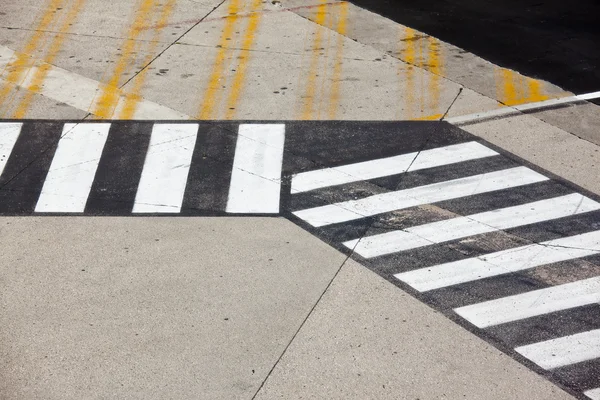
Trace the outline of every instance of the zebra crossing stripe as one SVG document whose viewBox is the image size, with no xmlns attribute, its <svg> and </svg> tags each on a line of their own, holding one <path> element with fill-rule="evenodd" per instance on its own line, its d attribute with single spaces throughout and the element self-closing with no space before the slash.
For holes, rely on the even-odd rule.
<svg viewBox="0 0 600 400">
<path fill-rule="evenodd" d="M 326 187 L 344 184 L 398 174 L 410 171 L 436 167 L 497 155 L 498 153 L 476 142 L 467 142 L 428 150 L 368 161 L 301 173 L 293 176 L 291 189 L 292 193 L 298 193 Z"/>
<path fill-rule="evenodd" d="M 574 193 L 569 195 L 539 201 L 441 221 L 366 237 L 345 242 L 343 244 L 365 258 L 370 258 L 426 246 L 499 230 L 517 227 L 592 211 L 600 209 L 600 204 L 580 194 Z"/>
<path fill-rule="evenodd" d="M 584 395 L 591 399 L 592 400 L 600 400 L 600 388 L 596 388 L 596 389 L 589 390 L 584 392 Z"/>
<path fill-rule="evenodd" d="M 446 200 L 458 198 L 525 185 L 548 180 L 548 178 L 525 167 L 518 167 L 509 169 L 471 176 L 409 189 L 375 195 L 359 200 L 352 200 L 298 211 L 292 213 L 311 225 L 317 227 L 354 220 L 383 213 Z"/>
<path fill-rule="evenodd" d="M 226 210 L 229 213 L 278 213 L 279 209 L 281 185 L 281 178 L 285 133 L 285 124 L 241 124 L 239 128 Z"/>
<path fill-rule="evenodd" d="M 513 272 L 529 269 L 543 265 L 592 255 L 600 254 L 600 230 L 587 233 L 548 241 L 537 244 L 533 244 L 476 257 L 419 269 L 394 275 L 396 278 L 406 283 L 418 291 L 423 292 Z"/>
<path fill-rule="evenodd" d="M 533 344 L 517 347 L 516 351 L 541 367 L 548 370 L 570 365 L 600 357 L 600 329 L 598 329 Z M 596 389 L 585 393 L 586 396 L 593 398 L 588 393 L 594 396 L 598 396 L 600 392 Z"/>
<path fill-rule="evenodd" d="M 155 124 L 153 128 L 133 208 L 133 213 L 180 213 L 189 170 L 199 128 L 199 124 Z"/>
<path fill-rule="evenodd" d="M 0 123 L 0 177 L 11 154 L 15 144 L 19 136 L 21 130 L 22 124 L 20 123 Z"/>
<path fill-rule="evenodd" d="M 542 289 L 462 307 L 454 310 L 459 315 L 477 327 L 483 328 L 554 312 L 592 304 L 600 301 L 600 276 L 548 288 Z"/>
<path fill-rule="evenodd" d="M 87 200 L 102 152 L 109 132 L 110 124 L 106 123 L 88 123 L 84 124 L 64 124 L 63 132 L 35 208 L 35 212 L 56 212 L 75 213 L 84 211 Z"/>
</svg>

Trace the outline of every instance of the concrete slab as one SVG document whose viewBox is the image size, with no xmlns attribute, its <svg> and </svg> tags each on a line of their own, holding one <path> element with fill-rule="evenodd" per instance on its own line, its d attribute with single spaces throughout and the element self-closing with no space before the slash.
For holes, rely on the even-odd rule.
<svg viewBox="0 0 600 400">
<path fill-rule="evenodd" d="M 569 395 L 522 365 L 458 326 L 368 270 L 352 261 L 348 261 L 337 276 L 330 288 L 302 328 L 256 397 L 261 400 L 280 398 L 293 399 L 459 399 L 573 399 Z"/>
<path fill-rule="evenodd" d="M 600 106 L 588 102 L 581 104 L 573 104 L 569 106 L 550 110 L 544 110 L 534 113 L 535 117 L 575 135 L 578 137 L 600 146 Z"/>
<path fill-rule="evenodd" d="M 251 398 L 346 257 L 285 220 L 272 218 L 201 219 L 141 218 L 66 218 L 2 218 L 0 222 L 3 250 L 0 256 L 1 273 L 0 354 L 0 397 L 25 399 L 140 398 L 207 398 L 216 399 Z"/>
</svg>

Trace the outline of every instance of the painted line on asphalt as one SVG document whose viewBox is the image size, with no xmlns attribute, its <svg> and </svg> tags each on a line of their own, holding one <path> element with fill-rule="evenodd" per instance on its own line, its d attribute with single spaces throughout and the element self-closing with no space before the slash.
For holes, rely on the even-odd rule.
<svg viewBox="0 0 600 400">
<path fill-rule="evenodd" d="M 423 292 L 455 285 L 509 273 L 526 270 L 540 266 L 567 260 L 600 254 L 600 231 L 594 231 L 583 234 L 576 235 L 510 249 L 480 256 L 419 269 L 394 275 L 396 278 L 406 283 L 418 291 Z"/>
<path fill-rule="evenodd" d="M 585 392 L 583 394 L 592 400 L 600 400 L 600 388 L 596 388 L 596 389 L 589 390 Z"/>
<path fill-rule="evenodd" d="M 0 177 L 2 173 L 11 154 L 15 144 L 20 134 L 22 126 L 22 123 L 0 123 Z"/>
<path fill-rule="evenodd" d="M 455 309 L 457 314 L 479 328 L 483 328 L 554 312 L 600 302 L 600 276 L 587 279 L 507 297 L 466 306 Z"/>
<path fill-rule="evenodd" d="M 463 125 L 477 122 L 483 120 L 507 116 L 524 112 L 573 103 L 576 102 L 600 98 L 600 91 L 590 93 L 543 101 L 512 106 L 495 110 L 442 119 L 442 120 L 455 125 Z"/>
<path fill-rule="evenodd" d="M 568 195 L 506 208 L 498 209 L 477 214 L 453 218 L 400 230 L 393 231 L 344 242 L 344 246 L 351 248 L 358 254 L 366 258 L 370 258 L 459 239 L 480 234 L 532 224 L 593 211 L 600 209 L 600 204 L 580 194 L 575 193 Z"/>
<path fill-rule="evenodd" d="M 524 346 L 518 347 L 514 350 L 535 363 L 541 367 L 548 370 L 570 365 L 600 357 L 600 329 L 567 336 Z"/>
<path fill-rule="evenodd" d="M 387 212 L 399 210 L 421 205 L 514 187 L 547 180 L 548 178 L 525 167 L 518 167 L 509 169 L 471 176 L 413 188 L 370 196 L 364 199 L 347 201 L 298 211 L 293 214 L 315 227 L 319 227 L 332 224 L 346 222 Z"/>
<path fill-rule="evenodd" d="M 438 148 L 357 163 L 296 174 L 292 178 L 292 193 L 298 193 L 326 187 L 344 184 L 398 174 L 417 170 L 436 167 L 471 160 L 498 155 L 495 151 L 476 142 L 467 142 Z"/>
<path fill-rule="evenodd" d="M 198 124 L 155 124 L 153 128 L 133 208 L 133 213 L 179 213 L 182 205 L 188 174 L 195 145 L 199 126 Z"/>
<path fill-rule="evenodd" d="M 237 140 L 231 180 L 226 210 L 229 213 L 278 213 L 280 205 L 281 179 L 285 134 L 285 124 L 240 124 Z"/>
<path fill-rule="evenodd" d="M 65 124 L 62 137 L 59 142 L 34 212 L 56 212 L 75 213 L 84 211 L 87 200 L 108 134 L 110 127 L 109 123 L 92 123 L 88 124 Z"/>
</svg>

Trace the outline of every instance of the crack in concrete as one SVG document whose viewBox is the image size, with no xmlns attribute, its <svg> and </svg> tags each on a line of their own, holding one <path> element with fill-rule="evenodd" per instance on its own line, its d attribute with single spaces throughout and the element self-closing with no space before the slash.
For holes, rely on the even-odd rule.
<svg viewBox="0 0 600 400">
<path fill-rule="evenodd" d="M 43 33 L 60 35 L 71 36 L 77 36 L 104 39 L 127 40 L 137 42 L 154 42 L 168 44 L 168 41 L 159 41 L 144 39 L 131 39 L 126 37 L 122 37 L 106 35 L 100 35 L 90 34 L 71 32 L 63 32 L 48 30 L 37 30 L 28 28 L 14 27 L 4 26 L 0 26 L 0 29 L 14 30 L 18 30 L 34 32 L 39 32 Z"/>
</svg>

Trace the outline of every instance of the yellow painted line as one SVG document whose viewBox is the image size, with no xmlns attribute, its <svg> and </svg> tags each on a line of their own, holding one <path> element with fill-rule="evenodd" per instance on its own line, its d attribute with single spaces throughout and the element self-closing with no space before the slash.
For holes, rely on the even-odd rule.
<svg viewBox="0 0 600 400">
<path fill-rule="evenodd" d="M 35 28 L 27 43 L 20 52 L 15 53 L 16 59 L 7 65 L 8 75 L 3 78 L 4 82 L 2 89 L 0 91 L 0 106 L 5 102 L 13 87 L 19 85 L 25 72 L 29 70 L 33 64 L 31 55 L 37 50 L 41 42 L 45 36 L 45 32 L 53 22 L 55 18 L 57 9 L 60 8 L 64 0 L 50 0 L 44 10 L 39 22 Z"/>
<path fill-rule="evenodd" d="M 115 118 L 119 119 L 133 119 L 137 110 L 139 104 L 142 98 L 140 94 L 144 86 L 148 69 L 146 68 L 139 73 L 133 81 L 133 88 L 127 92 L 127 96 L 125 97 L 123 107 Z M 155 28 L 152 40 L 147 50 L 148 53 L 144 62 L 144 66 L 148 65 L 151 62 L 155 55 L 155 51 L 159 43 L 160 37 L 163 30 L 167 25 L 170 17 L 176 4 L 176 0 L 169 0 L 164 5 Z"/>
<path fill-rule="evenodd" d="M 430 108 L 434 113 L 439 111 L 440 103 L 440 94 L 441 92 L 440 79 L 443 72 L 443 57 L 440 53 L 442 49 L 438 40 L 430 36 L 428 39 L 428 69 L 431 73 L 429 84 Z"/>
<path fill-rule="evenodd" d="M 228 7 L 228 13 L 218 46 L 219 49 L 217 53 L 207 87 L 204 92 L 198 118 L 201 119 L 211 119 L 221 94 L 221 81 L 223 77 L 226 58 L 227 56 L 229 43 L 234 33 L 238 18 L 237 14 L 240 9 L 239 0 L 231 0 Z"/>
<path fill-rule="evenodd" d="M 440 120 L 443 116 L 442 112 L 437 114 L 421 117 L 415 118 L 412 120 L 419 121 L 427 121 Z"/>
<path fill-rule="evenodd" d="M 248 25 L 243 38 L 240 54 L 238 58 L 239 62 L 232 82 L 230 94 L 227 101 L 226 112 L 225 119 L 234 119 L 237 109 L 237 105 L 243 89 L 244 84 L 249 61 L 251 56 L 251 51 L 254 45 L 256 33 L 259 27 L 261 18 L 260 8 L 262 4 L 262 0 L 253 0 L 252 5 L 251 14 L 248 20 Z"/>
<path fill-rule="evenodd" d="M 24 118 L 29 109 L 35 94 L 40 92 L 42 86 L 48 74 L 50 64 L 52 64 L 60 51 L 64 41 L 65 35 L 70 29 L 84 5 L 86 0 L 76 0 L 60 27 L 59 32 L 55 35 L 54 39 L 49 48 L 46 57 L 43 59 L 44 63 L 37 68 L 31 81 L 27 88 L 28 90 L 24 95 L 13 114 L 13 118 L 18 119 Z"/>
<path fill-rule="evenodd" d="M 344 37 L 347 32 L 348 2 L 343 2 L 339 7 L 339 12 L 336 31 L 339 35 L 337 39 L 335 61 L 331 86 L 329 106 L 328 115 L 329 119 L 335 119 L 337 115 L 337 111 L 340 103 L 340 81 L 342 73 L 343 63 L 343 53 Z"/>
<path fill-rule="evenodd" d="M 320 0 L 320 4 L 317 8 L 316 14 L 314 22 L 321 26 L 318 26 L 315 34 L 311 51 L 311 59 L 308 73 L 306 90 L 303 99 L 303 104 L 301 116 L 302 121 L 303 120 L 313 119 L 313 109 L 317 87 L 317 77 L 320 58 L 319 52 L 321 51 L 323 30 L 321 27 L 325 23 L 326 15 L 326 6 L 324 0 Z"/>
<path fill-rule="evenodd" d="M 100 118 L 112 118 L 114 112 L 120 97 L 120 91 L 118 87 L 121 78 L 125 72 L 127 72 L 133 60 L 133 54 L 136 44 L 136 40 L 142 31 L 143 27 L 150 18 L 153 7 L 156 0 L 140 0 L 139 8 L 136 12 L 134 21 L 131 25 L 125 40 L 121 47 L 122 53 L 117 62 L 112 74 L 102 87 L 101 94 L 92 106 L 93 110 L 91 112 Z"/>
<path fill-rule="evenodd" d="M 538 80 L 534 79 L 528 78 L 529 100 L 531 102 L 537 102 L 547 100 L 551 97 L 543 93 L 543 89 L 542 82 Z"/>
</svg>

